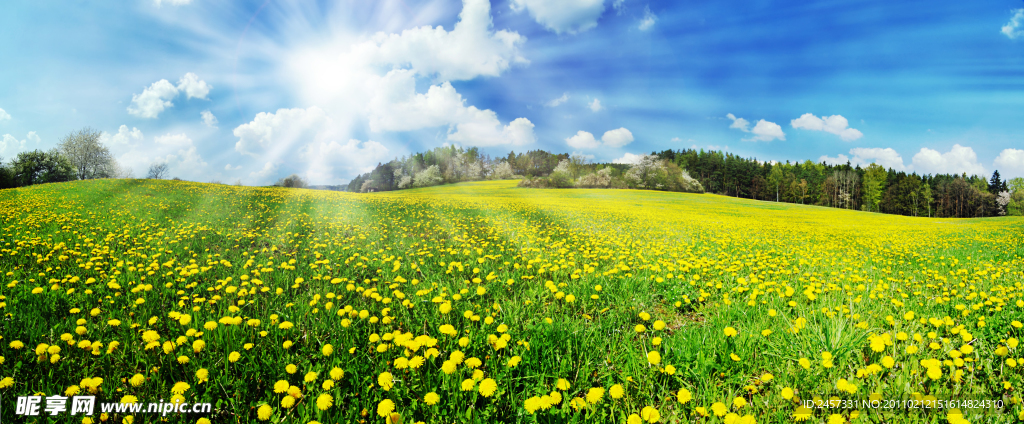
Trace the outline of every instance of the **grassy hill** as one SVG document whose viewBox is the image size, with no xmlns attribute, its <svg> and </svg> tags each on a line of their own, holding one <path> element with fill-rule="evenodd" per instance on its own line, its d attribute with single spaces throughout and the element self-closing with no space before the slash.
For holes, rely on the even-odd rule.
<svg viewBox="0 0 1024 424">
<path fill-rule="evenodd" d="M 1018 342 L 1024 317 L 1024 218 L 998 218 L 966 220 L 915 218 L 706 195 L 630 190 L 516 189 L 516 181 L 479 182 L 370 194 L 145 180 L 92 180 L 0 191 L 0 337 L 2 422 L 36 419 L 13 416 L 15 396 L 94 394 L 101 401 L 211 403 L 210 412 L 166 415 L 171 422 L 384 422 L 397 413 L 403 422 L 770 422 L 811 421 L 1010 422 L 1022 411 L 1013 401 L 1024 381 Z M 1003 400 L 1004 408 L 876 409 L 847 404 L 835 409 L 805 408 L 805 399 L 868 400 L 873 393 L 882 399 Z M 152 414 L 110 413 L 149 423 Z"/>
</svg>

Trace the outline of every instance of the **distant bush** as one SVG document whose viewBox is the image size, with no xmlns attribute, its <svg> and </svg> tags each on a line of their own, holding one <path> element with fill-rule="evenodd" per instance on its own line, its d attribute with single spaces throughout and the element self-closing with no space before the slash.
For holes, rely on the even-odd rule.
<svg viewBox="0 0 1024 424">
<path fill-rule="evenodd" d="M 295 174 L 292 174 L 280 180 L 273 185 L 280 187 L 297 188 L 305 188 L 309 185 L 302 178 Z"/>
<path fill-rule="evenodd" d="M 612 181 L 611 172 L 611 168 L 602 168 L 602 169 L 594 173 L 583 175 L 576 182 L 576 187 L 581 188 L 606 188 L 610 187 Z"/>
</svg>

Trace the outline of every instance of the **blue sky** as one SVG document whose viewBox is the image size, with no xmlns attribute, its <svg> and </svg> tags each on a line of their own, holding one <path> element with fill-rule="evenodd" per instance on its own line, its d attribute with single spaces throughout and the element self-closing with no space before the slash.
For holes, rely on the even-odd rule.
<svg viewBox="0 0 1024 424">
<path fill-rule="evenodd" d="M 869 163 L 920 173 L 946 172 L 1024 176 L 1024 2 L 770 1 L 513 0 L 355 1 L 245 1 L 179 0 L 91 1 L 19 0 L 5 3 L 0 20 L 0 154 L 6 161 L 20 151 L 51 148 L 67 133 L 88 126 L 101 131 L 118 160 L 140 178 L 152 162 L 168 162 L 172 175 L 191 180 L 265 184 L 295 172 L 321 184 L 340 184 L 383 161 L 442 145 L 478 146 L 491 155 L 535 149 L 590 155 L 596 161 L 630 161 L 654 150 L 688 148 L 718 149 L 757 159 Z"/>
</svg>

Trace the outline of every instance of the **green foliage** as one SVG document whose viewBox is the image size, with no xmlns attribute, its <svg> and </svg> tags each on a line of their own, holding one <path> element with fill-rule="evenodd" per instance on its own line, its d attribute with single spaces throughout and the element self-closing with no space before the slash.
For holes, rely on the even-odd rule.
<svg viewBox="0 0 1024 424">
<path fill-rule="evenodd" d="M 69 160 L 57 150 L 53 150 L 46 152 L 39 150 L 27 152 L 20 152 L 10 165 L 13 181 L 19 186 L 24 186 L 45 183 L 72 181 L 75 177 L 74 168 Z"/>
</svg>

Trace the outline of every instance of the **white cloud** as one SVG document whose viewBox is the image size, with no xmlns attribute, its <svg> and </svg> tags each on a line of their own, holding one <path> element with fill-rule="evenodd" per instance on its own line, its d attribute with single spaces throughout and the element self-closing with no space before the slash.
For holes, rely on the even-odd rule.
<svg viewBox="0 0 1024 424">
<path fill-rule="evenodd" d="M 204 81 L 200 80 L 196 74 L 189 72 L 184 75 L 176 87 L 164 78 L 145 88 L 142 94 L 133 94 L 131 105 L 126 109 L 131 115 L 143 118 L 156 118 L 164 109 L 173 107 L 171 100 L 178 96 L 179 92 L 185 92 L 188 99 L 193 98 L 206 99 L 212 87 Z"/>
<path fill-rule="evenodd" d="M 35 144 L 38 144 L 42 141 L 35 131 L 31 131 L 26 134 L 26 139 L 19 140 L 14 136 L 10 134 L 4 134 L 0 142 L 0 156 L 13 155 L 25 150 L 29 141 Z"/>
<path fill-rule="evenodd" d="M 848 120 L 840 115 L 835 115 L 819 118 L 810 113 L 805 113 L 800 117 L 791 121 L 791 126 L 796 129 L 801 129 L 826 132 L 841 136 L 842 141 L 852 141 L 860 138 L 864 135 L 858 130 L 848 127 Z"/>
<path fill-rule="evenodd" d="M 602 140 L 607 147 L 616 148 L 622 147 L 634 141 L 634 138 L 631 132 L 627 128 L 621 128 L 610 130 L 604 133 L 602 137 Z"/>
<path fill-rule="evenodd" d="M 590 149 L 603 146 L 610 148 L 619 148 L 629 144 L 634 140 L 632 133 L 625 127 L 606 131 L 603 135 L 599 143 L 592 134 L 586 131 L 578 131 L 577 134 L 565 139 L 566 143 L 571 147 L 578 149 Z"/>
<path fill-rule="evenodd" d="M 603 109 L 603 107 L 598 99 L 595 98 L 591 103 L 590 101 L 589 107 L 593 112 L 597 112 Z"/>
<path fill-rule="evenodd" d="M 533 125 L 527 118 L 518 118 L 506 126 L 502 126 L 495 112 L 464 105 L 465 101 L 449 82 L 431 86 L 424 94 L 416 93 L 414 73 L 410 70 L 392 70 L 380 80 L 377 89 L 369 103 L 369 124 L 372 131 L 407 131 L 449 125 L 448 140 L 476 146 L 490 146 L 508 144 L 517 145 L 528 144 L 534 142 Z"/>
<path fill-rule="evenodd" d="M 257 182 L 265 182 L 275 174 L 279 167 L 279 165 L 271 162 L 266 162 L 264 166 L 260 170 L 250 173 L 250 178 Z"/>
<path fill-rule="evenodd" d="M 212 87 L 204 81 L 200 80 L 196 74 L 189 72 L 184 75 L 179 81 L 177 89 L 186 93 L 188 98 L 208 99 L 206 98 Z"/>
<path fill-rule="evenodd" d="M 519 49 L 526 39 L 517 33 L 504 30 L 492 31 L 489 0 L 464 0 L 460 19 L 450 33 L 439 26 L 435 28 L 426 26 L 406 30 L 399 34 L 376 33 L 371 40 L 355 45 L 352 50 L 356 64 L 407 66 L 418 74 L 426 76 L 435 75 L 441 80 L 466 80 L 481 76 L 497 76 L 514 64 L 529 64 L 528 60 L 521 56 Z"/>
<path fill-rule="evenodd" d="M 681 138 L 677 137 L 673 137 L 673 138 L 669 140 L 672 142 L 681 142 L 682 140 Z"/>
<path fill-rule="evenodd" d="M 300 144 L 316 139 L 321 132 L 326 129 L 328 118 L 323 110 L 315 106 L 307 109 L 278 109 L 276 113 L 261 112 L 256 115 L 253 121 L 236 127 L 232 133 L 239 139 L 235 146 L 235 150 L 242 154 L 255 156 L 262 155 L 269 155 L 273 158 L 277 158 L 295 149 Z"/>
<path fill-rule="evenodd" d="M 744 132 L 749 132 L 749 121 L 742 118 L 738 118 L 731 113 L 727 113 L 727 118 L 733 121 L 729 128 L 734 129 L 738 129 Z"/>
<path fill-rule="evenodd" d="M 243 166 L 239 165 L 232 167 L 233 166 L 229 163 L 227 164 L 226 164 L 224 169 L 227 171 L 232 171 L 241 169 L 242 167 Z"/>
<path fill-rule="evenodd" d="M 521 145 L 535 142 L 534 125 L 526 117 L 504 122 L 494 111 L 469 105 L 449 81 L 500 75 L 513 66 L 530 64 L 519 51 L 526 39 L 515 32 L 492 29 L 489 0 L 465 0 L 459 19 L 450 32 L 441 27 L 424 26 L 390 34 L 378 33 L 367 39 L 353 43 L 342 35 L 327 43 L 287 49 L 288 55 L 283 61 L 286 73 L 296 85 L 302 104 L 312 105 L 323 113 L 322 120 L 301 126 L 306 141 L 293 143 L 292 149 L 314 150 L 322 143 L 326 148 L 333 141 L 353 139 L 357 129 L 368 127 L 371 133 L 418 130 L 428 128 L 447 127 L 447 141 L 476 146 L 505 145 Z M 236 149 L 247 154 L 271 155 L 259 140 L 278 137 L 279 129 L 269 136 L 262 128 L 277 114 L 265 114 L 236 129 L 239 142 Z M 375 155 L 383 145 L 374 141 L 366 141 L 356 151 Z M 354 165 L 349 167 L 319 167 L 317 172 L 360 168 Z M 295 162 L 273 159 L 285 169 Z M 424 92 L 417 92 L 417 85 L 427 87 Z M 286 155 L 283 150 L 272 154 L 276 157 Z"/>
<path fill-rule="evenodd" d="M 266 164 L 262 170 L 250 174 L 253 183 L 267 183 L 276 176 L 275 172 L 288 173 L 296 172 L 311 181 L 330 183 L 338 181 L 338 173 L 355 174 L 371 170 L 376 163 L 387 160 L 389 152 L 385 146 L 375 141 L 362 142 L 352 139 L 345 143 L 337 142 L 343 135 L 336 122 L 321 109 L 315 106 L 307 109 L 280 109 L 274 113 L 263 112 L 256 115 L 253 121 L 236 127 L 232 133 L 239 138 L 235 150 L 243 154 L 261 158 Z M 509 132 L 513 132 L 521 123 L 512 121 Z M 279 169 L 283 165 L 291 170 Z"/>
<path fill-rule="evenodd" d="M 935 174 L 939 173 L 956 174 L 965 173 L 969 175 L 986 175 L 985 167 L 978 163 L 977 156 L 972 148 L 955 144 L 949 152 L 941 153 L 935 150 L 927 148 L 923 148 L 911 159 L 915 170 L 923 174 Z"/>
<path fill-rule="evenodd" d="M 118 145 L 126 145 L 141 141 L 143 138 L 143 133 L 137 128 L 128 129 L 127 125 L 121 125 L 117 133 L 112 135 L 105 132 L 101 133 L 100 142 L 105 144 Z"/>
<path fill-rule="evenodd" d="M 5 134 L 0 142 L 0 155 L 13 155 L 21 151 L 24 147 L 25 141 L 23 140 L 20 141 L 15 137 L 10 134 Z"/>
<path fill-rule="evenodd" d="M 566 142 L 570 147 L 578 149 L 587 149 L 599 147 L 600 144 L 591 133 L 580 130 L 577 134 L 565 139 Z"/>
<path fill-rule="evenodd" d="M 1001 32 L 1011 39 L 1015 39 L 1024 36 L 1024 8 L 1020 9 L 1016 9 L 1012 11 L 1014 13 L 1010 20 L 1006 25 L 1002 27 Z"/>
<path fill-rule="evenodd" d="M 512 0 L 511 9 L 516 12 L 527 10 L 535 21 L 558 34 L 565 33 L 572 34 L 589 30 L 597 26 L 597 21 L 604 10 L 604 0 L 561 0 L 557 1 L 545 0 Z"/>
<path fill-rule="evenodd" d="M 560 97 L 549 101 L 545 104 L 545 106 L 550 107 L 556 107 L 563 103 L 565 103 L 568 99 L 569 98 L 568 93 L 562 93 L 564 94 Z"/>
<path fill-rule="evenodd" d="M 657 16 L 650 11 L 649 5 L 645 7 L 644 16 L 639 25 L 638 29 L 642 31 L 646 31 L 650 29 L 655 24 L 657 20 Z"/>
<path fill-rule="evenodd" d="M 891 148 L 854 148 L 849 151 L 851 157 L 841 154 L 834 158 L 827 156 L 821 156 L 817 161 L 833 165 L 839 165 L 849 163 L 853 166 L 858 166 L 865 167 L 874 162 L 887 169 L 891 168 L 898 171 L 908 171 L 912 168 L 905 164 L 900 154 Z"/>
<path fill-rule="evenodd" d="M 449 131 L 448 140 L 455 142 L 460 142 L 466 145 L 483 146 L 490 146 L 505 145 L 520 146 L 534 143 L 536 139 L 534 132 L 534 124 L 526 118 L 518 118 L 502 127 L 495 113 L 489 110 L 476 110 L 474 106 L 469 108 L 475 111 L 476 119 L 469 122 L 457 124 L 455 133 Z"/>
<path fill-rule="evenodd" d="M 165 3 L 175 6 L 188 5 L 193 1 L 191 0 L 153 0 L 154 5 L 158 7 Z"/>
<path fill-rule="evenodd" d="M 625 153 L 621 158 L 615 159 L 611 162 L 617 164 L 636 164 L 640 162 L 642 155 L 638 155 L 630 153 Z"/>
<path fill-rule="evenodd" d="M 158 157 L 156 161 L 167 163 L 172 172 L 176 170 L 187 175 L 195 175 L 198 168 L 206 168 L 207 164 L 199 155 L 193 142 L 186 134 L 165 134 L 167 135 L 155 137 L 154 141 L 158 149 L 166 153 L 162 157 Z"/>
<path fill-rule="evenodd" d="M 332 181 L 337 173 L 355 174 L 368 172 L 372 170 L 378 162 L 388 161 L 389 150 L 382 144 L 372 140 L 363 142 L 355 139 L 351 139 L 343 144 L 333 140 L 326 142 L 318 142 L 309 147 L 303 157 L 309 165 L 306 171 L 306 176 L 312 181 Z"/>
<path fill-rule="evenodd" d="M 1002 169 L 1001 174 L 1005 177 L 1011 178 L 1014 177 L 1024 177 L 1024 150 L 1008 148 L 1003 150 L 995 160 L 993 165 L 997 169 Z"/>
<path fill-rule="evenodd" d="M 142 94 L 133 94 L 131 105 L 127 108 L 128 114 L 143 118 L 156 118 L 166 108 L 174 106 L 170 100 L 177 96 L 179 90 L 166 79 L 162 79 L 155 82 L 145 89 Z"/>
<path fill-rule="evenodd" d="M 903 160 L 900 154 L 891 148 L 855 148 L 850 150 L 850 154 L 854 155 L 853 164 L 858 165 L 865 166 L 870 163 L 875 163 L 888 169 L 891 168 L 897 171 L 902 171 L 906 170 Z"/>
<path fill-rule="evenodd" d="M 201 117 L 203 124 L 209 127 L 213 128 L 217 128 L 218 120 L 209 110 L 205 110 L 201 112 Z"/>
<path fill-rule="evenodd" d="M 778 124 L 760 119 L 750 132 L 755 135 L 751 138 L 743 141 L 771 141 L 775 139 L 785 140 L 785 135 Z"/>
<path fill-rule="evenodd" d="M 11 119 L 11 115 L 8 114 L 4 109 L 0 108 L 0 121 L 6 120 L 10 120 Z"/>
</svg>

